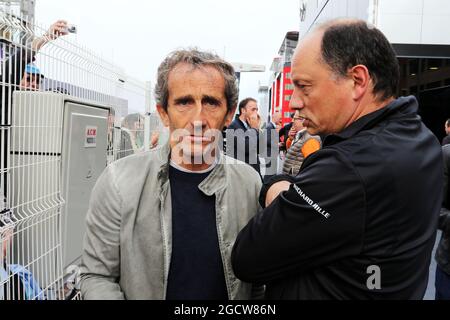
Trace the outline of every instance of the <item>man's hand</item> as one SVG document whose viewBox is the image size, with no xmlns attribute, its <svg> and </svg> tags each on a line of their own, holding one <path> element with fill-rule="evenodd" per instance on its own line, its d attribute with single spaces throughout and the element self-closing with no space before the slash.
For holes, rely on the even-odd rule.
<svg viewBox="0 0 450 320">
<path fill-rule="evenodd" d="M 288 191 L 291 185 L 291 183 L 287 181 L 280 181 L 271 186 L 267 193 L 265 203 L 266 207 L 270 206 L 271 203 L 279 196 L 281 192 L 286 191 Z"/>
<path fill-rule="evenodd" d="M 47 32 L 44 36 L 48 38 L 50 40 L 54 40 L 63 35 L 67 35 L 68 34 L 67 27 L 68 29 L 67 21 L 63 20 L 59 20 L 52 24 Z"/>
<path fill-rule="evenodd" d="M 259 114 L 254 114 L 248 117 L 247 116 L 247 121 L 250 127 L 254 129 L 260 129 L 261 119 Z"/>
<path fill-rule="evenodd" d="M 1 249 L 1 253 L 0 260 L 6 261 L 3 259 L 6 259 L 6 255 L 10 247 L 11 241 L 14 233 L 12 228 L 4 230 L 2 236 Z"/>
<path fill-rule="evenodd" d="M 63 20 L 58 20 L 50 26 L 49 30 L 41 37 L 35 38 L 32 44 L 33 49 L 37 51 L 41 49 L 44 45 L 50 41 L 54 40 L 61 36 L 67 35 L 68 34 L 67 27 L 68 29 L 67 21 Z"/>
<path fill-rule="evenodd" d="M 265 178 L 258 200 L 262 208 L 265 208 L 272 203 L 275 198 L 277 198 L 280 193 L 289 189 L 291 184 L 295 183 L 296 179 L 292 176 L 287 174 L 280 174 L 282 175 L 277 175 Z"/>
</svg>

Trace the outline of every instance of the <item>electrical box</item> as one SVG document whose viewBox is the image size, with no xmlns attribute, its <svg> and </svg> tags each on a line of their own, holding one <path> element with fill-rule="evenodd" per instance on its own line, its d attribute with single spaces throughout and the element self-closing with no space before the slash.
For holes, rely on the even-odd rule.
<svg viewBox="0 0 450 320">
<path fill-rule="evenodd" d="M 100 106 L 88 105 L 73 101 L 66 100 L 64 106 L 63 146 L 62 151 L 62 172 L 63 178 L 62 193 L 66 203 L 64 228 L 65 242 L 63 248 L 65 255 L 63 262 L 64 267 L 74 263 L 79 259 L 82 252 L 83 239 L 85 232 L 85 220 L 90 198 L 91 192 L 97 180 L 107 165 L 107 130 L 108 110 Z"/>
<path fill-rule="evenodd" d="M 13 97 L 13 107 L 9 153 L 9 180 L 7 194 L 10 200 L 12 212 L 16 222 L 13 243 L 14 256 L 12 260 L 27 267 L 31 271 L 42 287 L 48 286 L 57 281 L 68 266 L 78 263 L 82 253 L 86 214 L 88 209 L 91 192 L 98 178 L 107 165 L 108 133 L 108 121 L 111 111 L 110 106 L 96 104 L 66 95 L 47 92 L 15 91 Z"/>
</svg>

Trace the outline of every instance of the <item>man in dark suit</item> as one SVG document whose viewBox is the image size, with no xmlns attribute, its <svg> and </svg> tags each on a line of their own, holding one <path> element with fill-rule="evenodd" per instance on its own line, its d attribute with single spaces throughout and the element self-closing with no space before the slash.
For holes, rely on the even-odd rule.
<svg viewBox="0 0 450 320">
<path fill-rule="evenodd" d="M 271 117 L 271 121 L 267 122 L 264 132 L 266 141 L 266 145 L 267 149 L 266 152 L 260 152 L 265 159 L 264 170 L 264 179 L 269 178 L 277 173 L 278 166 L 279 146 L 279 132 L 282 127 L 282 114 L 279 112 L 275 112 Z"/>
<path fill-rule="evenodd" d="M 282 120 L 282 116 L 280 112 L 275 112 L 272 116 L 272 120 L 267 123 L 266 128 L 268 130 L 280 129 L 281 128 Z"/>
<path fill-rule="evenodd" d="M 252 167 L 260 174 L 259 147 L 258 149 L 260 131 L 259 131 L 261 120 L 258 111 L 257 101 L 252 98 L 246 98 L 239 103 L 239 114 L 226 130 L 227 144 L 227 155 L 244 162 L 248 164 Z"/>
<path fill-rule="evenodd" d="M 241 129 L 245 131 L 251 128 L 259 129 L 260 121 L 258 113 L 258 108 L 256 99 L 251 98 L 246 98 L 240 102 L 239 107 L 239 115 L 237 115 L 234 121 L 230 125 L 227 129 L 234 129 L 232 130 Z"/>
<path fill-rule="evenodd" d="M 442 236 L 436 254 L 436 259 L 437 263 L 435 284 L 436 292 L 436 300 L 450 300 L 450 222 L 450 191 L 449 186 L 450 154 L 450 145 L 446 145 L 442 147 L 444 164 L 444 196 L 439 221 L 439 228 L 442 232 Z"/>
</svg>

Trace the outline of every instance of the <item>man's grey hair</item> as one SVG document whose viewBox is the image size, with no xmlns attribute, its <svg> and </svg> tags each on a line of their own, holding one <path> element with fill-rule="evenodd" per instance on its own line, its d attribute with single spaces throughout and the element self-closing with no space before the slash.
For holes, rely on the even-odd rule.
<svg viewBox="0 0 450 320">
<path fill-rule="evenodd" d="M 157 104 L 167 111 L 169 94 L 168 89 L 168 80 L 169 74 L 179 63 L 186 63 L 192 65 L 193 68 L 199 68 L 208 66 L 216 68 L 223 76 L 225 81 L 225 95 L 227 103 L 227 107 L 228 111 L 231 111 L 233 107 L 237 105 L 238 99 L 238 92 L 236 76 L 233 66 L 215 54 L 209 52 L 201 51 L 195 48 L 191 48 L 189 49 L 185 49 L 177 50 L 169 54 L 159 66 L 157 76 L 157 82 L 155 86 L 155 96 Z"/>
</svg>

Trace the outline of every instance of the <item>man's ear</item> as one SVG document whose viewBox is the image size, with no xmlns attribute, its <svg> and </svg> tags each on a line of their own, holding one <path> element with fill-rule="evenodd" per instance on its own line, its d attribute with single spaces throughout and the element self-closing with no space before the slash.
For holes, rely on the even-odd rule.
<svg viewBox="0 0 450 320">
<path fill-rule="evenodd" d="M 350 69 L 349 75 L 353 83 L 353 91 L 352 96 L 354 100 L 360 100 L 368 90 L 371 90 L 370 86 L 372 82 L 369 72 L 366 66 L 362 65 L 357 65 Z"/>
<path fill-rule="evenodd" d="M 167 112 L 161 105 L 157 104 L 156 107 L 162 121 L 165 127 L 169 127 L 169 117 Z"/>
<path fill-rule="evenodd" d="M 236 111 L 237 107 L 237 105 L 235 105 L 227 112 L 225 120 L 225 126 L 228 127 L 231 123 L 233 121 L 234 115 Z"/>
</svg>

